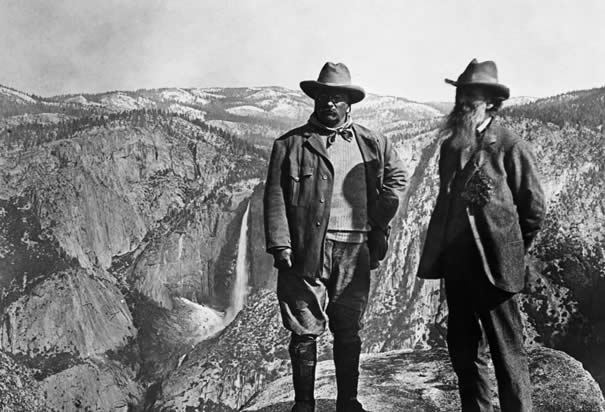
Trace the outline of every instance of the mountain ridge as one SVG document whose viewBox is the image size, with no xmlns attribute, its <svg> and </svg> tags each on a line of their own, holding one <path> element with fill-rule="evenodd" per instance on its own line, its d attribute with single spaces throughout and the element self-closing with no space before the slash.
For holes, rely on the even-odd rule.
<svg viewBox="0 0 605 412">
<path fill-rule="evenodd" d="M 240 407 L 273 380 L 288 374 L 287 334 L 281 326 L 274 293 L 276 277 L 259 235 L 262 231 L 262 187 L 268 156 L 268 145 L 296 119 L 278 111 L 266 116 L 237 116 L 223 109 L 248 105 L 269 113 L 288 92 L 305 117 L 311 112 L 310 100 L 299 92 L 247 88 L 207 89 L 200 99 L 231 99 L 226 105 L 180 106 L 197 112 L 177 113 L 175 103 L 184 96 L 175 88 L 166 88 L 168 99 L 162 103 L 160 97 L 136 96 L 155 102 L 157 107 L 120 111 L 97 104 L 88 108 L 77 102 L 20 104 L 0 100 L 0 275 L 1 298 L 0 350 L 18 357 L 20 363 L 39 369 L 39 382 L 52 409 L 76 410 L 75 399 L 80 407 L 99 408 L 122 405 L 151 410 L 184 410 L 186 406 L 211 410 Z M 502 121 L 535 146 L 550 202 L 549 217 L 530 257 L 530 292 L 522 301 L 528 344 L 560 348 L 582 360 L 602 386 L 605 381 L 605 359 L 599 349 L 605 340 L 605 314 L 598 304 L 600 291 L 605 291 L 602 250 L 603 186 L 603 131 L 571 121 L 576 109 L 566 112 L 564 99 L 548 109 L 561 114 L 562 125 L 530 117 L 535 107 L 502 110 Z M 413 276 L 437 184 L 436 161 L 440 115 L 412 121 L 381 97 L 352 108 L 355 119 L 375 118 L 394 145 L 412 176 L 403 206 L 395 219 L 389 254 L 374 276 L 364 335 L 364 352 L 443 347 L 446 313 L 440 282 L 423 282 Z M 243 215 L 248 204 L 248 303 L 231 324 L 217 333 L 212 328 L 229 306 Z M 110 389 L 103 400 L 87 386 L 99 378 Z M 327 332 L 320 340 L 320 359 L 330 359 L 330 336 Z M 99 338 L 85 324 L 109 325 L 117 329 Z M 65 304 L 71 295 L 91 305 Z M 49 107 L 63 116 L 42 116 Z M 580 96 L 587 104 L 600 93 Z M 69 316 L 70 322 L 56 323 L 59 316 Z M 52 308 L 44 318 L 42 308 Z"/>
</svg>

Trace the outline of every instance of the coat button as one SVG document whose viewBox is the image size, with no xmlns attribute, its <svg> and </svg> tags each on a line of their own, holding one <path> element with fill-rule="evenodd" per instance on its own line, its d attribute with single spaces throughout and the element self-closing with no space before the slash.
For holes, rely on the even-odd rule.
<svg viewBox="0 0 605 412">
<path fill-rule="evenodd" d="M 317 225 L 319 227 L 321 224 L 318 220 L 316 223 L 316 227 Z"/>
<path fill-rule="evenodd" d="M 326 200 L 322 197 L 323 198 L 320 198 L 319 202 L 322 203 L 326 202 L 324 201 Z"/>
<path fill-rule="evenodd" d="M 322 180 L 327 180 L 327 175 L 322 175 L 321 179 L 322 177 Z"/>
</svg>

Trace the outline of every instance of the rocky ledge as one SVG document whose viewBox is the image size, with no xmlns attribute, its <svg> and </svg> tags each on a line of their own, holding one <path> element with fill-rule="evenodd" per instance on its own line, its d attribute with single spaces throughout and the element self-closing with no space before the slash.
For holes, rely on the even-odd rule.
<svg viewBox="0 0 605 412">
<path fill-rule="evenodd" d="M 371 411 L 393 412 L 400 411 L 436 412 L 459 411 L 460 407 L 455 376 L 451 368 L 447 351 L 443 349 L 413 352 L 397 351 L 362 356 L 360 386 L 360 398 L 365 408 Z M 568 411 L 583 412 L 605 411 L 605 400 L 596 382 L 578 361 L 562 352 L 542 347 L 535 347 L 530 350 L 530 370 L 533 387 L 534 412 Z M 282 412 L 288 410 L 294 397 L 290 375 L 275 381 L 253 399 L 244 410 L 252 412 Z M 329 360 L 318 363 L 316 384 L 317 412 L 333 411 L 335 407 L 336 388 L 333 362 Z M 491 369 L 494 409 L 499 412 L 494 375 Z"/>
</svg>

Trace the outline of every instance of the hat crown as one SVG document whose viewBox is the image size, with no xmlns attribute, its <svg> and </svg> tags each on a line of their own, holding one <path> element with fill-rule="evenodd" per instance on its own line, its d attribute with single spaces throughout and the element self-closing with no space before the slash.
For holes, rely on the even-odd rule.
<svg viewBox="0 0 605 412">
<path fill-rule="evenodd" d="M 351 85 L 351 77 L 350 72 L 346 65 L 342 63 L 337 63 L 327 62 L 322 68 L 319 74 L 317 82 L 334 85 Z"/>
<path fill-rule="evenodd" d="M 510 96 L 510 89 L 498 81 L 498 74 L 495 62 L 491 61 L 478 62 L 474 57 L 456 81 L 446 78 L 445 82 L 456 87 L 475 86 L 486 88 L 494 92 L 496 97 L 502 100 L 507 100 Z"/>
<path fill-rule="evenodd" d="M 314 100 L 319 92 L 324 93 L 328 91 L 347 94 L 349 97 L 349 103 L 352 104 L 359 102 L 365 97 L 365 92 L 363 88 L 351 83 L 351 76 L 349 70 L 345 64 L 341 63 L 326 62 L 320 72 L 317 81 L 313 80 L 305 80 L 300 82 L 300 86 L 303 92 Z"/>
<path fill-rule="evenodd" d="M 498 84 L 498 76 L 496 62 L 490 61 L 478 62 L 477 59 L 473 59 L 469 64 L 464 71 L 458 78 L 457 82 L 460 86 L 466 83 L 489 83 Z"/>
</svg>

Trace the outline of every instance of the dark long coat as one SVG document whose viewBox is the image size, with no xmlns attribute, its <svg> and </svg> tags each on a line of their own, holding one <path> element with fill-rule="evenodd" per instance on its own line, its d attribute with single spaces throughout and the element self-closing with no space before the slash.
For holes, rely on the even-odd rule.
<svg viewBox="0 0 605 412">
<path fill-rule="evenodd" d="M 473 185 L 477 186 L 478 177 L 489 182 L 488 199 L 484 205 L 471 204 L 466 209 L 469 224 L 487 276 L 491 283 L 500 289 L 514 293 L 524 289 L 525 275 L 524 255 L 540 228 L 545 214 L 545 200 L 534 157 L 528 143 L 494 121 L 485 132 L 480 146 L 470 158 L 461 172 L 463 191 L 473 192 Z M 446 274 L 443 265 L 444 243 L 451 197 L 463 195 L 452 188 L 461 161 L 461 155 L 451 148 L 451 137 L 442 143 L 439 164 L 440 187 L 438 197 L 428 227 L 418 271 L 418 277 L 430 279 L 443 278 Z"/>
<path fill-rule="evenodd" d="M 308 123 L 287 133 L 274 142 L 266 182 L 264 197 L 264 214 L 266 245 L 268 253 L 277 248 L 290 247 L 293 252 L 293 269 L 302 277 L 312 278 L 320 276 L 322 266 L 323 246 L 330 214 L 334 172 L 326 147 L 326 139 L 321 130 Z M 400 195 L 406 185 L 406 176 L 401 162 L 390 141 L 383 136 L 357 124 L 353 124 L 354 133 L 364 161 L 366 181 L 369 223 L 373 230 L 386 231 L 398 208 Z M 373 246 L 369 244 L 371 256 Z"/>
</svg>

